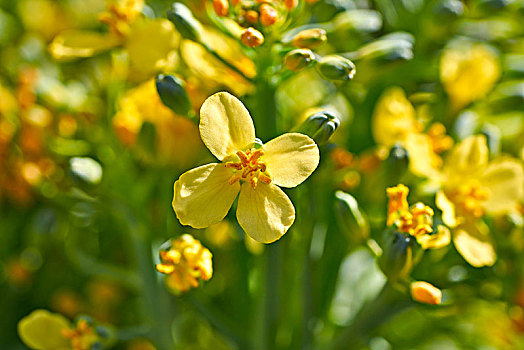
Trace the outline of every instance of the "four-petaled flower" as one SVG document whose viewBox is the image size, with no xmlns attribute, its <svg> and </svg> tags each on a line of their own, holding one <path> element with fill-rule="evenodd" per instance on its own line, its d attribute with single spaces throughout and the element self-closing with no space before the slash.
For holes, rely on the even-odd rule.
<svg viewBox="0 0 524 350">
<path fill-rule="evenodd" d="M 488 161 L 489 152 L 486 140 L 483 135 L 469 137 L 456 146 L 446 160 L 443 172 L 443 181 L 442 190 L 436 195 L 436 204 L 442 211 L 442 218 L 445 224 L 452 229 L 454 245 L 468 263 L 476 267 L 493 265 L 496 260 L 496 255 L 488 228 L 481 218 L 488 214 L 505 214 L 516 211 L 517 205 L 524 195 L 524 171 L 521 161 L 507 157 Z"/>
<path fill-rule="evenodd" d="M 286 133 L 264 144 L 256 139 L 254 125 L 248 111 L 238 99 L 228 93 L 220 92 L 209 97 L 204 103 L 200 112 L 200 133 L 205 146 L 223 163 L 211 163 L 191 170 L 181 175 L 174 185 L 173 207 L 177 217 L 182 224 L 198 228 L 207 227 L 222 220 L 226 215 L 238 194 L 237 218 L 240 225 L 248 235 L 259 242 L 270 243 L 275 241 L 285 234 L 295 220 L 295 210 L 289 198 L 279 187 L 296 187 L 312 174 L 319 162 L 319 150 L 314 141 L 306 135 L 295 133 Z"/>
</svg>

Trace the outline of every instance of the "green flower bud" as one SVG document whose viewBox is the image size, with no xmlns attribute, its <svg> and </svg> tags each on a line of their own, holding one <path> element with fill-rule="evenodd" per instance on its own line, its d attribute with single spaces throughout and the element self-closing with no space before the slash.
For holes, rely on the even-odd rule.
<svg viewBox="0 0 524 350">
<path fill-rule="evenodd" d="M 285 67 L 293 71 L 298 71 L 312 64 L 315 60 L 315 54 L 311 50 L 307 49 L 297 49 L 291 51 L 287 53 L 284 59 L 284 63 Z"/>
<path fill-rule="evenodd" d="M 381 62 L 386 61 L 409 60 L 413 58 L 413 47 L 414 39 L 410 34 L 404 33 L 394 33 L 385 36 L 377 40 L 363 46 L 357 51 L 357 58 L 360 60 L 375 60 Z"/>
<path fill-rule="evenodd" d="M 309 117 L 301 124 L 294 131 L 310 136 L 319 145 L 325 144 L 338 127 L 340 123 L 339 119 L 330 113 L 331 112 L 323 111 L 313 115 Z"/>
<path fill-rule="evenodd" d="M 424 251 L 416 241 L 415 237 L 405 233 L 401 233 L 393 229 L 386 229 L 383 234 L 383 239 L 382 248 L 383 252 L 379 259 L 379 266 L 390 281 L 398 281 L 407 277 L 413 269 L 415 265 L 419 262 Z"/>
<path fill-rule="evenodd" d="M 347 236 L 349 240 L 357 245 L 368 239 L 370 231 L 369 223 L 366 216 L 364 214 L 360 209 L 359 205 L 355 198 L 349 194 L 338 190 L 335 194 L 336 199 L 335 202 L 335 210 L 338 224 L 340 228 Z"/>
<path fill-rule="evenodd" d="M 291 41 L 292 45 L 299 48 L 313 48 L 317 47 L 323 43 L 327 40 L 326 30 L 319 28 L 312 28 L 306 29 L 301 31 L 294 36 Z"/>
<path fill-rule="evenodd" d="M 379 31 L 382 26 L 382 17 L 378 11 L 362 9 L 355 9 L 346 11 L 340 13 L 332 20 L 334 24 L 334 30 L 337 31 L 347 32 L 348 31 L 362 33 L 371 33 Z"/>
<path fill-rule="evenodd" d="M 354 63 L 348 59 L 341 56 L 335 55 L 329 55 L 321 58 L 316 66 L 318 72 L 324 79 L 336 81 L 342 81 L 351 80 L 355 74 L 356 70 Z"/>
<path fill-rule="evenodd" d="M 189 97 L 185 89 L 185 85 L 184 81 L 175 76 L 169 75 L 158 75 L 156 78 L 156 86 L 159 96 L 163 103 L 177 114 L 184 116 L 187 116 L 191 110 L 191 105 Z"/>
<path fill-rule="evenodd" d="M 201 34 L 203 30 L 201 23 L 195 18 L 190 10 L 185 5 L 181 3 L 175 2 L 172 7 L 167 13 L 167 17 L 175 26 L 177 30 L 184 38 L 198 42 L 201 42 Z"/>
<path fill-rule="evenodd" d="M 388 181 L 388 185 L 391 186 L 398 184 L 400 181 L 400 179 L 404 174 L 408 168 L 409 164 L 409 155 L 407 151 L 403 146 L 399 144 L 395 144 L 390 150 L 389 156 L 386 161 L 386 169 Z"/>
</svg>

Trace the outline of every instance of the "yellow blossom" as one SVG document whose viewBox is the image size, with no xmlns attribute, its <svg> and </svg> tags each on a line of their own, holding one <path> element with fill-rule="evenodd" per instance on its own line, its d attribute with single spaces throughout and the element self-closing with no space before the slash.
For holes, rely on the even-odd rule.
<svg viewBox="0 0 524 350">
<path fill-rule="evenodd" d="M 411 294 L 413 299 L 419 302 L 428 304 L 437 305 L 441 303 L 442 295 L 441 290 L 427 282 L 421 281 L 418 281 L 411 283 L 410 288 Z"/>
<path fill-rule="evenodd" d="M 379 146 L 389 148 L 398 143 L 402 145 L 408 152 L 410 161 L 409 168 L 413 174 L 434 179 L 438 176 L 438 170 L 443 160 L 436 154 L 448 149 L 452 143 L 452 139 L 445 134 L 445 127 L 441 124 L 436 123 L 429 128 L 427 133 L 422 132 L 423 127 L 416 118 L 416 113 L 415 109 L 401 88 L 397 87 L 392 87 L 384 92 L 377 103 L 372 118 L 372 130 L 375 141 Z"/>
<path fill-rule="evenodd" d="M 442 56 L 440 64 L 440 75 L 442 83 L 452 102 L 452 106 L 455 111 L 484 96 L 490 91 L 501 75 L 501 68 L 497 56 L 488 46 L 480 44 L 476 44 L 447 49 Z"/>
<path fill-rule="evenodd" d="M 518 203 L 524 195 L 524 170 L 521 162 L 516 159 L 503 157 L 488 161 L 489 152 L 485 136 L 479 135 L 469 137 L 456 146 L 446 160 L 443 170 L 443 181 L 442 190 L 437 194 L 436 201 L 437 206 L 442 210 L 442 217 L 445 224 L 452 228 L 454 243 L 459 253 L 472 265 L 476 267 L 493 265 L 496 259 L 496 255 L 487 227 L 480 219 L 487 214 L 501 215 L 515 211 Z"/>
<path fill-rule="evenodd" d="M 19 321 L 18 326 L 18 332 L 20 337 L 25 344 L 32 349 L 45 350 L 87 350 L 91 349 L 92 345 L 99 340 L 99 338 L 94 328 L 89 325 L 85 319 L 80 319 L 75 327 L 64 317 L 59 314 L 55 314 L 48 311 L 39 309 L 34 311 L 30 314 Z"/>
<path fill-rule="evenodd" d="M 157 148 L 160 158 L 178 166 L 190 166 L 194 160 L 203 149 L 197 127 L 187 118 L 177 115 L 162 103 L 157 93 L 154 80 L 151 79 L 126 92 L 119 102 L 118 110 L 113 119 L 113 126 L 121 141 L 128 145 L 133 144 L 144 122 L 149 122 L 155 125 Z"/>
<path fill-rule="evenodd" d="M 174 50 L 178 45 L 179 37 L 172 23 L 166 19 L 159 19 L 150 20 L 141 15 L 141 11 L 144 5 L 144 0 L 116 0 L 108 2 L 108 10 L 100 15 L 100 20 L 109 25 L 111 31 L 107 33 L 76 29 L 71 29 L 64 31 L 57 35 L 49 46 L 49 51 L 56 60 L 69 60 L 84 57 L 90 57 L 104 51 L 117 47 L 124 47 L 126 52 L 130 71 L 130 77 L 134 80 L 142 80 L 160 71 L 173 68 L 176 62 L 176 54 Z"/>
<path fill-rule="evenodd" d="M 205 146 L 223 163 L 211 163 L 191 170 L 181 175 L 174 185 L 173 207 L 178 218 L 182 224 L 198 228 L 207 227 L 222 220 L 226 215 L 238 194 L 237 218 L 240 225 L 248 235 L 259 242 L 268 243 L 275 241 L 285 234 L 295 220 L 295 210 L 289 198 L 278 186 L 287 187 L 294 187 L 306 180 L 316 168 L 319 161 L 319 150 L 314 141 L 306 135 L 295 133 L 287 133 L 272 140 L 263 145 L 256 140 L 253 122 L 246 108 L 236 97 L 222 91 L 210 97 L 204 103 L 200 112 L 200 133 Z"/>
<path fill-rule="evenodd" d="M 202 246 L 200 242 L 188 234 L 184 234 L 180 238 L 171 240 L 168 245 L 167 249 L 161 249 L 159 253 L 161 261 L 161 263 L 156 265 L 156 269 L 160 272 L 168 275 L 166 282 L 169 288 L 179 292 L 185 292 L 192 288 L 198 287 L 200 279 L 206 281 L 210 279 L 213 273 L 212 262 L 212 254 L 208 249 Z"/>
<path fill-rule="evenodd" d="M 404 185 L 400 184 L 387 189 L 388 203 L 387 225 L 396 227 L 399 232 L 407 233 L 415 237 L 418 243 L 425 249 L 434 249 L 444 247 L 450 243 L 450 231 L 440 224 L 436 233 L 433 233 L 433 220 L 434 210 L 420 202 L 414 204 L 410 208 L 407 199 L 409 189 Z"/>
</svg>

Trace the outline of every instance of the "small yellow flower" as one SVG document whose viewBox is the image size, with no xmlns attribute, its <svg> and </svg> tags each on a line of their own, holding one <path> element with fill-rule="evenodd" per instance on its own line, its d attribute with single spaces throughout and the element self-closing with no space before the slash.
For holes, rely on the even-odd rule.
<svg viewBox="0 0 524 350">
<path fill-rule="evenodd" d="M 442 295 L 441 290 L 427 282 L 421 281 L 412 282 L 410 287 L 411 293 L 413 299 L 419 302 L 428 304 L 437 305 L 441 303 Z"/>
<path fill-rule="evenodd" d="M 166 282 L 171 289 L 178 292 L 185 292 L 192 288 L 198 287 L 200 279 L 206 281 L 210 279 L 213 273 L 212 262 L 212 254 L 208 249 L 202 246 L 200 242 L 188 234 L 184 234 L 180 238 L 171 240 L 168 244 L 167 249 L 161 249 L 159 253 L 161 261 L 161 263 L 156 265 L 156 269 L 160 272 L 168 275 Z"/>
<path fill-rule="evenodd" d="M 481 98 L 491 91 L 501 74 L 501 68 L 497 56 L 488 46 L 480 44 L 465 46 L 463 45 L 459 48 L 451 48 L 445 51 L 441 59 L 440 68 L 440 75 L 442 83 L 452 102 L 453 109 L 456 111 L 470 103 Z"/>
<path fill-rule="evenodd" d="M 18 332 L 21 339 L 27 346 L 33 349 L 44 350 L 87 350 L 91 349 L 92 345 L 99 340 L 97 333 L 84 319 L 79 320 L 76 327 L 72 327 L 71 323 L 67 319 L 61 315 L 52 313 L 46 310 L 36 310 L 19 321 L 18 326 Z"/>
<path fill-rule="evenodd" d="M 438 154 L 447 149 L 452 145 L 452 140 L 449 136 L 445 135 L 445 127 L 441 124 L 435 124 L 430 127 L 426 134 L 422 132 L 423 127 L 416 118 L 416 113 L 415 109 L 401 88 L 397 87 L 392 87 L 384 92 L 377 103 L 373 114 L 372 123 L 372 130 L 375 141 L 379 146 L 389 148 L 398 143 L 400 143 L 408 152 L 410 161 L 409 166 L 410 171 L 416 175 L 434 179 L 438 176 L 438 169 L 441 165 L 442 161 Z"/>
<path fill-rule="evenodd" d="M 287 133 L 272 140 L 263 145 L 256 140 L 253 122 L 247 110 L 239 100 L 228 93 L 222 92 L 209 97 L 204 103 L 200 112 L 200 133 L 205 146 L 223 163 L 214 163 L 201 166 L 182 174 L 174 185 L 173 209 L 181 223 L 197 228 L 207 227 L 222 220 L 226 215 L 238 194 L 237 218 L 240 225 L 248 235 L 259 242 L 270 243 L 277 240 L 285 234 L 295 220 L 295 210 L 289 198 L 278 186 L 287 187 L 295 187 L 307 179 L 316 168 L 319 162 L 319 150 L 314 141 L 306 135 L 295 133 Z"/>
<path fill-rule="evenodd" d="M 127 145 L 133 145 L 144 122 L 155 124 L 157 150 L 160 158 L 180 167 L 191 166 L 203 148 L 196 125 L 186 118 L 177 115 L 162 103 L 157 93 L 154 80 L 151 79 L 126 92 L 119 102 L 118 110 L 112 120 L 113 126 L 121 142 Z"/>
<path fill-rule="evenodd" d="M 488 228 L 480 219 L 487 214 L 501 215 L 515 211 L 518 203 L 524 195 L 524 171 L 521 161 L 507 157 L 488 161 L 489 150 L 484 136 L 469 136 L 454 148 L 444 164 L 442 190 L 437 194 L 436 204 L 443 212 L 442 216 L 444 223 L 452 229 L 454 243 L 458 251 L 468 263 L 476 267 L 493 265 L 496 259 L 496 254 L 490 238 Z"/>
<path fill-rule="evenodd" d="M 433 230 L 433 209 L 419 202 L 409 207 L 407 197 L 409 190 L 405 185 L 399 184 L 398 186 L 392 187 L 387 189 L 388 203 L 388 208 L 387 225 L 390 226 L 394 225 L 399 232 L 407 233 L 416 238 L 418 243 L 425 249 L 435 249 L 443 247 L 450 243 L 450 232 L 443 226 L 439 225 L 437 232 L 432 234 Z"/>
</svg>

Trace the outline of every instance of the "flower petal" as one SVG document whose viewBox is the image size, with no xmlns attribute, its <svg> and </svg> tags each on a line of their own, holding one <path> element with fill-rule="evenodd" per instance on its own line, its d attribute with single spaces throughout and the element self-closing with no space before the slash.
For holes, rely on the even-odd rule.
<svg viewBox="0 0 524 350">
<path fill-rule="evenodd" d="M 448 226 L 452 228 L 458 226 L 458 221 L 456 217 L 455 208 L 454 204 L 448 199 L 443 191 L 439 191 L 436 196 L 436 204 L 438 208 L 442 211 L 442 219 L 444 223 Z"/>
<path fill-rule="evenodd" d="M 202 228 L 207 227 L 220 221 L 225 217 L 237 195 L 241 187 L 238 182 L 231 185 L 228 182 L 232 174 L 230 170 L 226 168 L 224 164 L 211 163 L 191 170 L 181 175 L 174 185 L 174 195 L 172 205 L 177 217 L 182 225 L 189 225 L 195 228 Z"/>
<path fill-rule="evenodd" d="M 71 328 L 71 326 L 67 319 L 61 315 L 52 313 L 46 310 L 42 310 L 42 309 L 33 311 L 33 312 L 19 321 L 18 326 L 18 333 L 23 342 L 29 347 L 34 349 L 51 350 L 70 349 L 71 347 L 70 341 L 62 336 L 62 330 Z"/>
<path fill-rule="evenodd" d="M 462 225 L 454 230 L 453 235 L 454 244 L 457 250 L 469 264 L 475 267 L 490 266 L 494 264 L 496 260 L 496 254 L 487 227 L 481 225 L 476 223 L 469 223 L 466 225 Z"/>
<path fill-rule="evenodd" d="M 244 183 L 240 192 L 237 211 L 237 218 L 239 223 L 244 230 L 250 237 L 259 242 L 266 243 L 270 243 L 275 241 L 285 234 L 294 221 L 295 217 L 295 210 L 290 200 L 282 190 L 273 184 L 268 185 L 261 183 L 254 189 L 249 183 Z"/>
<path fill-rule="evenodd" d="M 204 143 L 214 156 L 221 160 L 228 156 L 233 155 L 239 150 L 243 150 L 248 146 L 255 141 L 255 131 L 252 119 L 248 111 L 244 106 L 241 101 L 234 96 L 226 92 L 220 92 L 213 95 L 206 100 L 202 106 L 200 112 L 200 123 L 199 127 L 201 136 Z"/>
<path fill-rule="evenodd" d="M 522 164 L 515 160 L 504 159 L 506 160 L 495 161 L 490 163 L 484 172 L 479 182 L 489 190 L 489 196 L 487 201 L 482 204 L 487 212 L 495 214 L 500 213 L 506 213 L 515 210 L 518 201 L 524 197 L 524 172 Z"/>
<path fill-rule="evenodd" d="M 65 60 L 86 57 L 90 57 L 96 54 L 121 44 L 122 40 L 118 37 L 112 34 L 102 34 L 95 32 L 76 30 L 67 30 L 58 35 L 49 46 L 49 50 L 53 57 L 58 60 Z"/>
<path fill-rule="evenodd" d="M 449 181 L 457 181 L 462 182 L 464 178 L 474 176 L 475 172 L 487 165 L 489 151 L 487 145 L 486 138 L 482 135 L 468 137 L 455 147 L 451 154 L 446 161 L 446 172 L 450 177 Z"/>
<path fill-rule="evenodd" d="M 262 159 L 265 163 L 274 184 L 284 187 L 294 187 L 298 185 L 311 175 L 318 165 L 320 157 L 318 148 L 315 142 L 309 137 L 305 135 L 297 133 L 286 133 L 270 141 L 264 145 L 264 155 Z"/>
<path fill-rule="evenodd" d="M 451 235 L 449 229 L 442 225 L 438 225 L 436 233 L 432 234 L 428 234 L 417 236 L 417 242 L 421 245 L 423 249 L 438 249 L 446 246 L 450 243 L 451 239 Z"/>
</svg>

